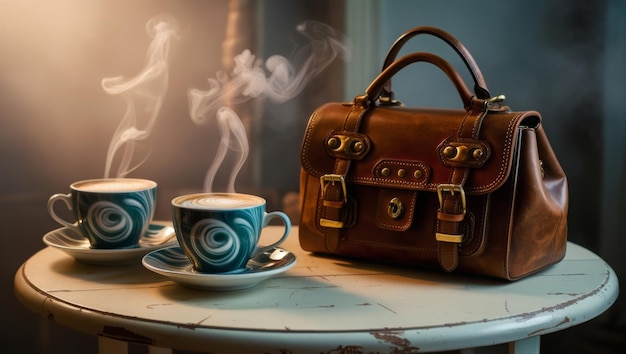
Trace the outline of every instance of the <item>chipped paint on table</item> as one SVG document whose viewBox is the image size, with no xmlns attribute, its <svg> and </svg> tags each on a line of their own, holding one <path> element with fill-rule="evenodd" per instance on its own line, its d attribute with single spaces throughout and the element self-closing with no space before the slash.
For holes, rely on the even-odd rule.
<svg viewBox="0 0 626 354">
<path fill-rule="evenodd" d="M 593 253 L 573 243 L 568 243 L 567 255 L 563 261 L 537 274 L 515 282 L 509 282 L 472 276 L 436 272 L 312 255 L 301 250 L 297 238 L 298 230 L 296 226 L 283 247 L 295 253 L 298 259 L 295 267 L 250 289 L 238 291 L 214 292 L 188 289 L 143 268 L 141 264 L 126 266 L 98 266 L 82 264 L 60 251 L 49 247 L 41 250 L 24 263 L 15 276 L 16 295 L 27 307 L 46 318 L 79 331 L 117 340 L 192 351 L 267 353 L 353 353 L 386 352 L 401 353 L 430 352 L 517 342 L 512 348 L 529 348 L 517 352 L 537 352 L 540 335 L 562 330 L 594 318 L 609 308 L 618 296 L 618 281 L 611 267 Z M 280 232 L 280 227 L 267 227 L 262 237 L 270 239 Z"/>
</svg>

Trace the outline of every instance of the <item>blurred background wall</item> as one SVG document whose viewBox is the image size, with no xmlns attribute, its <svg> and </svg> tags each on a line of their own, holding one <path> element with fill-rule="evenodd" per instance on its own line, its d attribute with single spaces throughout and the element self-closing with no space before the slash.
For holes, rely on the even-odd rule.
<svg viewBox="0 0 626 354">
<path fill-rule="evenodd" d="M 625 110 L 626 6 L 619 0 L 584 1 L 580 0 L 520 1 L 384 0 L 247 0 L 133 0 L 28 0 L 22 1 L 0 0 L 0 220 L 5 253 L 0 259 L 0 307 L 5 320 L 0 323 L 0 337 L 6 348 L 17 347 L 21 353 L 96 352 L 96 339 L 58 326 L 27 311 L 13 295 L 13 277 L 20 264 L 43 246 L 42 234 L 59 226 L 47 215 L 46 202 L 51 193 L 66 192 L 71 181 L 103 176 L 108 145 L 127 107 L 121 97 L 105 94 L 100 83 L 103 78 L 117 76 L 131 77 L 141 70 L 151 38 L 146 34 L 146 22 L 158 14 L 168 14 L 177 20 L 177 38 L 170 43 L 168 89 L 149 143 L 152 151 L 144 163 L 128 176 L 152 178 L 159 183 L 158 219 L 169 219 L 169 199 L 179 193 L 202 190 L 205 174 L 217 148 L 220 136 L 214 124 L 198 125 L 190 120 L 187 93 L 190 88 L 208 89 L 207 79 L 232 68 L 226 54 L 248 49 L 261 60 L 277 54 L 299 63 L 297 53 L 309 43 L 295 28 L 305 20 L 320 21 L 345 34 L 351 55 L 334 59 L 297 97 L 281 104 L 257 99 L 237 106 L 250 137 L 250 156 L 237 181 L 237 190 L 264 195 L 272 208 L 289 208 L 289 198 L 298 192 L 299 146 L 309 114 L 323 102 L 349 100 L 363 91 L 379 70 L 386 51 L 400 33 L 419 25 L 439 26 L 457 36 L 474 55 L 493 94 L 503 93 L 513 110 L 538 110 L 544 116 L 544 126 L 570 181 L 570 240 L 593 250 L 608 261 L 621 277 L 626 270 L 621 252 L 626 247 L 620 223 L 626 216 L 625 162 L 626 114 Z M 583 352 L 590 347 L 597 352 L 624 352 L 624 301 L 620 301 L 604 316 L 572 330 L 543 337 L 544 353 Z M 414 65 L 394 79 L 394 92 L 406 105 L 461 107 L 455 91 L 442 74 L 424 65 Z M 433 39 L 416 37 L 405 50 L 434 51 L 459 66 L 452 50 Z M 240 10 L 236 41 L 225 44 L 232 5 Z M 227 174 L 221 173 L 214 182 L 216 191 L 226 186 Z"/>
</svg>

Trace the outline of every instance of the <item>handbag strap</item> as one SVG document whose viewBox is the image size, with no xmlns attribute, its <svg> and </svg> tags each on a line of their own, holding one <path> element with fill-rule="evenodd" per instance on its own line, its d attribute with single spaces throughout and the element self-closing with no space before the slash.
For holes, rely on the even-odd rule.
<svg viewBox="0 0 626 354">
<path fill-rule="evenodd" d="M 482 123 L 490 104 L 494 99 L 484 100 L 473 96 L 457 72 L 450 64 L 440 57 L 431 53 L 417 52 L 406 55 L 395 61 L 383 70 L 370 84 L 363 95 L 355 97 L 351 108 L 346 116 L 343 129 L 347 132 L 355 133 L 359 131 L 361 121 L 367 110 L 375 106 L 386 82 L 400 70 L 410 64 L 417 62 L 427 62 L 435 65 L 441 69 L 455 85 L 465 108 L 466 114 L 457 132 L 457 137 L 461 142 L 470 139 L 478 139 Z M 458 165 L 451 168 L 449 183 L 439 186 L 438 191 L 440 203 L 440 209 L 437 215 L 437 224 L 436 237 L 438 242 L 440 266 L 447 271 L 453 271 L 458 265 L 459 246 L 462 240 L 462 226 L 465 215 L 465 197 L 463 186 L 469 174 L 469 166 Z M 338 250 L 341 240 L 341 230 L 343 226 L 344 212 L 348 199 L 345 179 L 349 171 L 351 160 L 337 156 L 335 163 L 334 174 L 321 176 L 322 194 L 322 219 L 320 223 L 325 233 L 327 250 L 332 251 Z"/>
<path fill-rule="evenodd" d="M 415 52 L 404 56 L 387 66 L 371 83 L 365 91 L 368 106 L 374 104 L 383 93 L 385 85 L 390 81 L 393 76 L 405 67 L 413 63 L 420 62 L 428 62 L 437 66 L 445 73 L 452 82 L 460 96 L 466 110 L 471 110 L 473 107 L 472 102 L 474 97 L 457 71 L 449 63 L 439 56 L 426 52 Z"/>
<path fill-rule="evenodd" d="M 447 32 L 436 27 L 428 26 L 420 26 L 409 30 L 400 36 L 392 45 L 386 55 L 382 70 L 384 70 L 394 62 L 402 47 L 412 38 L 421 34 L 428 34 L 441 39 L 454 49 L 464 62 L 470 73 L 475 83 L 474 90 L 476 97 L 487 100 L 490 96 L 487 86 L 481 71 L 475 61 L 473 57 L 463 44 L 456 38 Z M 393 103 L 393 94 L 391 86 L 391 78 L 385 82 L 380 98 L 381 102 L 389 103 Z"/>
<path fill-rule="evenodd" d="M 346 189 L 345 178 L 350 168 L 351 160 L 347 159 L 337 158 L 335 161 L 334 174 L 326 175 L 322 176 L 320 180 L 322 191 L 322 219 L 319 221 L 325 236 L 325 246 L 327 250 L 332 252 L 338 250 L 341 239 L 341 230 L 344 226 L 344 211 L 348 202 L 347 187 Z M 358 132 L 362 118 L 369 106 L 366 95 L 356 97 L 345 119 L 343 130 L 347 132 Z"/>
</svg>

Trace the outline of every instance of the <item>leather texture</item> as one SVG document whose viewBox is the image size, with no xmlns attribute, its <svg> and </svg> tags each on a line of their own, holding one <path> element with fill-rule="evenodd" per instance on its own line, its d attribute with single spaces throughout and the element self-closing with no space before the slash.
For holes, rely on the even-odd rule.
<svg viewBox="0 0 626 354">
<path fill-rule="evenodd" d="M 467 50 L 458 50 L 467 61 L 482 98 L 470 91 L 454 68 L 441 58 L 431 53 L 416 52 L 385 64 L 384 69 L 360 97 L 349 103 L 330 103 L 322 105 L 310 117 L 302 143 L 301 156 L 299 241 L 304 250 L 321 253 L 476 274 L 511 280 L 520 279 L 559 261 L 564 257 L 567 239 L 568 190 L 566 177 L 541 126 L 541 115 L 534 111 L 515 112 L 485 94 L 487 90 L 482 75 Z M 391 104 L 389 100 L 380 101 L 381 94 L 392 98 L 390 79 L 403 68 L 417 62 L 431 63 L 445 72 L 459 92 L 464 109 L 414 108 Z M 461 44 L 445 31 L 429 27 L 422 32 L 419 27 L 408 32 L 435 34 L 456 48 Z M 390 55 L 394 58 L 397 52 L 394 48 Z"/>
</svg>

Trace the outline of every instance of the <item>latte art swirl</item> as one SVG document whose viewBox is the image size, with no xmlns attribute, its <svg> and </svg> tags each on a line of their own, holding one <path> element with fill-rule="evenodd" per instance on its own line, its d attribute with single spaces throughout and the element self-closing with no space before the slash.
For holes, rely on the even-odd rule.
<svg viewBox="0 0 626 354">
<path fill-rule="evenodd" d="M 255 196 L 236 194 L 214 194 L 210 195 L 200 195 L 182 198 L 175 203 L 184 207 L 204 209 L 235 209 L 253 207 L 266 203 L 264 199 Z"/>
</svg>

